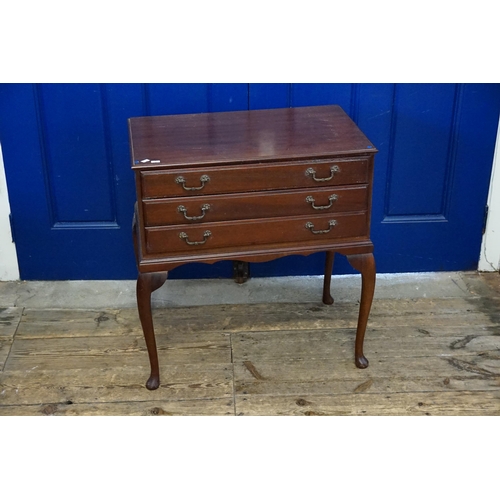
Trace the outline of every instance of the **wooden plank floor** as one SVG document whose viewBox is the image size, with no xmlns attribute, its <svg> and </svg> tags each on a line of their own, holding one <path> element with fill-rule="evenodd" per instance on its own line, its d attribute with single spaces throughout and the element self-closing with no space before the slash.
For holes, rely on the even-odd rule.
<svg viewBox="0 0 500 500">
<path fill-rule="evenodd" d="M 154 310 L 162 379 L 161 388 L 149 392 L 144 386 L 149 373 L 148 359 L 136 309 L 56 310 L 10 307 L 0 311 L 0 415 L 500 415 L 500 275 L 470 275 L 468 283 L 469 296 L 462 298 L 374 300 L 365 342 L 365 353 L 371 363 L 367 370 L 358 370 L 353 363 L 354 336 L 358 309 L 357 303 L 340 303 L 329 306 L 309 303 L 205 306 Z"/>
</svg>

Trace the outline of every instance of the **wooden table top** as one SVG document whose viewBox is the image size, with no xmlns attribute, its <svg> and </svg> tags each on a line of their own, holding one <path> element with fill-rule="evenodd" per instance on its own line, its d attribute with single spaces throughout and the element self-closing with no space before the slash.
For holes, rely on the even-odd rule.
<svg viewBox="0 0 500 500">
<path fill-rule="evenodd" d="M 279 161 L 374 153 L 378 151 L 344 111 L 337 105 L 322 106 L 176 115 L 129 118 L 129 128 L 133 168 L 163 168 L 184 166 L 209 165 Z"/>
</svg>

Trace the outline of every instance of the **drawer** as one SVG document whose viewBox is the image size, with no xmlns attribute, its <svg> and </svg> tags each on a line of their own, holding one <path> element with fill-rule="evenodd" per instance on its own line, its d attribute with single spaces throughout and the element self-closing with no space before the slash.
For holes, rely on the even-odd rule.
<svg viewBox="0 0 500 500">
<path fill-rule="evenodd" d="M 284 244 L 298 242 L 322 242 L 355 237 L 367 236 L 368 226 L 368 218 L 366 212 L 351 214 L 343 214 L 317 215 L 309 217 L 295 217 L 253 220 L 233 222 L 207 223 L 203 224 L 171 226 L 145 229 L 147 254 L 166 254 L 177 253 L 190 254 L 209 250 L 236 247 L 250 247 L 269 244 Z"/>
<path fill-rule="evenodd" d="M 279 191 L 259 193 L 249 193 L 192 197 L 181 197 L 165 200 L 166 199 L 144 200 L 143 204 L 144 222 L 146 226 L 154 226 L 234 220 L 293 216 L 326 213 L 363 211 L 368 209 L 368 189 L 365 184 L 357 187 L 322 188 L 318 189 Z"/>
<path fill-rule="evenodd" d="M 298 188 L 307 188 L 368 183 L 369 179 L 369 160 L 365 158 L 347 159 L 343 158 L 326 161 L 289 163 L 285 164 L 257 164 L 238 166 L 203 167 L 184 169 L 139 171 L 143 199 L 212 194 Z"/>
</svg>

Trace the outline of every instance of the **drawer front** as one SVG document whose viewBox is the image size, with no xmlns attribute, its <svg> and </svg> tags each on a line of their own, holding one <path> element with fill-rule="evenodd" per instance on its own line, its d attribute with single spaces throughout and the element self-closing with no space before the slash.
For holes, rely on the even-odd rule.
<svg viewBox="0 0 500 500">
<path fill-rule="evenodd" d="M 353 187 L 325 188 L 305 190 L 278 191 L 265 193 L 252 193 L 190 197 L 180 197 L 167 200 L 163 199 L 147 200 L 143 202 L 144 221 L 146 226 L 158 226 L 176 224 L 193 224 L 229 220 L 237 220 L 305 215 L 328 214 L 326 213 L 364 211 L 368 209 L 368 189 L 366 185 Z"/>
<path fill-rule="evenodd" d="M 320 243 L 355 237 L 367 236 L 368 226 L 367 212 L 352 214 L 330 214 L 301 217 L 295 217 L 189 225 L 183 225 L 153 228 L 146 228 L 146 244 L 148 254 L 192 254 L 200 251 L 204 252 L 217 249 L 253 246 L 271 244 L 281 244 L 316 241 Z"/>
<path fill-rule="evenodd" d="M 189 169 L 150 171 L 139 171 L 143 199 L 212 194 L 298 188 L 308 188 L 367 183 L 369 179 L 369 161 L 366 157 L 356 159 L 335 159 L 328 161 L 272 165 L 255 164 L 242 166 L 194 168 Z"/>
</svg>

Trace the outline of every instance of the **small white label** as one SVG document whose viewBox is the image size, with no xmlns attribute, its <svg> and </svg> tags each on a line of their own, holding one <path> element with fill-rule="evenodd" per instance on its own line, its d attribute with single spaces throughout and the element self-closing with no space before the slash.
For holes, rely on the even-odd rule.
<svg viewBox="0 0 500 500">
<path fill-rule="evenodd" d="M 145 159 L 141 160 L 141 163 L 146 163 L 150 161 L 149 159 Z"/>
</svg>

